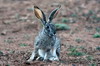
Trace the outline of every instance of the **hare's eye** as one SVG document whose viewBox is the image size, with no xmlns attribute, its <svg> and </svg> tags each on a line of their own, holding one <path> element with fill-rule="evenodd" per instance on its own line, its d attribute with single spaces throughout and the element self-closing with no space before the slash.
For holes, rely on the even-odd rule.
<svg viewBox="0 0 100 66">
<path fill-rule="evenodd" d="M 49 26 L 46 26 L 46 28 L 49 28 Z"/>
</svg>

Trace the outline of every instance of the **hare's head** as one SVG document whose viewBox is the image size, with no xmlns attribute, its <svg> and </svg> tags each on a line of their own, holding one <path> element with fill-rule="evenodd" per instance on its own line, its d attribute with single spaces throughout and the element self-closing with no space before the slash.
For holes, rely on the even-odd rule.
<svg viewBox="0 0 100 66">
<path fill-rule="evenodd" d="M 36 6 L 34 6 L 34 12 L 36 17 L 42 21 L 40 22 L 42 22 L 45 34 L 46 34 L 50 37 L 54 36 L 56 33 L 56 29 L 54 25 L 53 23 L 52 25 L 52 21 L 56 16 L 58 12 L 59 8 L 54 9 L 50 14 L 48 18 L 48 20 L 46 20 L 46 17 L 44 13 L 41 9 Z"/>
</svg>

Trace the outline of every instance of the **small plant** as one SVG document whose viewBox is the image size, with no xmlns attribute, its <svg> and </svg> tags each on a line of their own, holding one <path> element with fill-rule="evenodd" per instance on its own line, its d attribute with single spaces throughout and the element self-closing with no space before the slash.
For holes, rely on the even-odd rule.
<svg viewBox="0 0 100 66">
<path fill-rule="evenodd" d="M 96 20 L 98 22 L 100 22 L 100 17 L 97 17 Z"/>
<path fill-rule="evenodd" d="M 70 27 L 68 25 L 64 24 L 55 24 L 56 29 L 59 30 L 70 30 Z"/>
<path fill-rule="evenodd" d="M 77 17 L 78 15 L 74 13 L 69 16 L 73 17 Z"/>
<path fill-rule="evenodd" d="M 20 18 L 20 14 L 18 13 L 16 13 L 15 16 L 16 19 L 19 19 Z"/>
<path fill-rule="evenodd" d="M 5 65 L 8 66 L 10 66 L 10 64 Z"/>
<path fill-rule="evenodd" d="M 62 22 L 65 23 L 66 23 L 70 22 L 70 20 L 66 18 L 62 18 Z"/>
<path fill-rule="evenodd" d="M 97 32 L 100 32 L 100 27 L 97 27 L 95 28 Z"/>
<path fill-rule="evenodd" d="M 91 10 L 89 10 L 88 13 L 83 13 L 84 18 L 85 17 L 89 17 L 95 13 Z"/>
<path fill-rule="evenodd" d="M 16 52 L 14 50 L 10 50 L 9 52 L 10 54 L 14 54 Z"/>
<path fill-rule="evenodd" d="M 100 21 L 100 17 L 98 17 L 95 15 L 91 16 L 91 17 L 98 22 Z"/>
<path fill-rule="evenodd" d="M 100 46 L 96 47 L 97 48 L 95 49 L 100 51 Z"/>
<path fill-rule="evenodd" d="M 81 38 L 77 38 L 75 41 L 78 43 L 82 42 L 83 40 Z"/>
<path fill-rule="evenodd" d="M 78 47 L 73 47 L 69 49 L 70 53 L 68 53 L 68 55 L 75 56 L 82 56 L 86 54 L 83 52 L 78 51 L 77 48 Z"/>
<path fill-rule="evenodd" d="M 85 54 L 82 52 L 74 51 L 76 52 L 72 52 L 67 55 L 76 56 L 83 56 Z"/>
<path fill-rule="evenodd" d="M 95 33 L 93 36 L 93 38 L 100 38 L 100 34 L 99 33 Z"/>
<path fill-rule="evenodd" d="M 15 42 L 11 39 L 5 39 L 4 42 L 9 43 L 9 44 Z"/>
<path fill-rule="evenodd" d="M 24 46 L 28 46 L 28 45 L 24 43 L 20 43 L 19 46 L 24 47 Z"/>
<path fill-rule="evenodd" d="M 89 56 L 86 57 L 86 59 L 90 61 L 94 59 L 94 57 L 89 55 Z"/>
<path fill-rule="evenodd" d="M 93 10 L 89 10 L 88 15 L 93 15 L 94 14 Z"/>
<path fill-rule="evenodd" d="M 0 55 L 3 55 L 3 53 L 4 52 L 0 51 Z"/>
<path fill-rule="evenodd" d="M 96 63 L 93 63 L 89 64 L 89 66 L 97 66 L 97 64 Z"/>
</svg>

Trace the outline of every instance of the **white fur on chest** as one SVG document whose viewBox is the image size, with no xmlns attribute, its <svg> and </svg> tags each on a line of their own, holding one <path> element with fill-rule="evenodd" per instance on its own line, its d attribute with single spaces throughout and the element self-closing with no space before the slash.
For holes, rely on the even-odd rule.
<svg viewBox="0 0 100 66">
<path fill-rule="evenodd" d="M 39 49 L 38 52 L 41 58 L 42 56 L 44 59 L 45 54 L 45 51 L 41 49 Z"/>
</svg>

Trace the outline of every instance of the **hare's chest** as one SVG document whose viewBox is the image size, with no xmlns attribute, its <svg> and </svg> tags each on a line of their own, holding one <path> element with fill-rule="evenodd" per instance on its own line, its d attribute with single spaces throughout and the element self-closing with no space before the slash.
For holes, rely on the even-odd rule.
<svg viewBox="0 0 100 66">
<path fill-rule="evenodd" d="M 55 42 L 52 40 L 42 40 L 44 41 L 39 44 L 43 47 L 41 48 L 52 48 L 53 47 Z"/>
<path fill-rule="evenodd" d="M 41 49 L 48 49 L 53 48 L 53 47 L 55 43 L 56 42 L 52 39 L 46 39 L 48 38 L 44 39 L 42 38 L 38 40 L 36 44 L 37 47 Z"/>
</svg>

